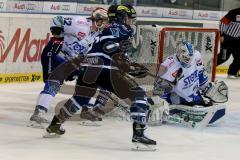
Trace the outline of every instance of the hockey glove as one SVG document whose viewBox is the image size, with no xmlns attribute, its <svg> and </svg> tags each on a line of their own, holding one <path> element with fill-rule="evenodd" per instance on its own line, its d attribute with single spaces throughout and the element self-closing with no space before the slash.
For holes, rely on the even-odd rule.
<svg viewBox="0 0 240 160">
<path fill-rule="evenodd" d="M 124 54 L 120 52 L 121 53 L 115 54 L 112 56 L 113 62 L 113 64 L 111 65 L 116 66 L 120 69 L 120 71 L 127 73 L 129 72 L 130 68 L 130 64 L 129 60 Z"/>
<path fill-rule="evenodd" d="M 206 97 L 213 101 L 213 102 L 218 103 L 224 103 L 228 101 L 228 88 L 224 81 L 214 81 L 216 82 L 212 82 L 208 84 L 208 85 L 203 92 L 204 97 Z"/>
<path fill-rule="evenodd" d="M 149 71 L 145 66 L 137 63 L 131 63 L 130 70 L 128 73 L 130 75 L 137 78 L 143 78 L 147 76 L 148 75 L 148 71 Z"/>
<path fill-rule="evenodd" d="M 154 83 L 153 94 L 156 95 L 162 96 L 163 95 L 167 93 L 170 93 L 172 90 L 174 86 L 173 86 L 172 82 L 166 81 L 168 80 L 160 79 L 161 78 L 157 79 Z"/>
</svg>

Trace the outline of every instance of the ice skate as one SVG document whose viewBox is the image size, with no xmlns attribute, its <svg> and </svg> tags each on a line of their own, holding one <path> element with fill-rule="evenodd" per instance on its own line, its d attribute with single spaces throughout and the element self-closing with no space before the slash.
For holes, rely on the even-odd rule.
<svg viewBox="0 0 240 160">
<path fill-rule="evenodd" d="M 33 114 L 30 118 L 29 124 L 26 126 L 30 127 L 43 129 L 47 127 L 43 125 L 48 124 L 51 122 L 45 118 L 44 115 L 46 112 L 42 110 L 38 109 L 36 109 Z"/>
<path fill-rule="evenodd" d="M 59 119 L 58 121 L 56 115 L 53 119 L 52 123 L 46 128 L 46 132 L 47 131 L 43 136 L 43 138 L 56 138 L 61 136 L 59 135 L 63 135 L 65 133 L 65 129 L 64 129 L 60 126 L 63 124 L 59 122 Z"/>
<path fill-rule="evenodd" d="M 133 128 L 133 134 L 132 141 L 134 145 L 134 149 L 133 147 L 132 150 L 137 151 L 154 151 L 156 150 L 155 145 L 156 147 L 156 141 L 155 141 L 151 139 L 150 139 L 144 135 L 145 125 L 136 124 L 134 121 Z"/>
<path fill-rule="evenodd" d="M 80 117 L 82 120 L 81 122 L 80 120 L 80 125 L 87 126 L 102 126 L 96 122 L 98 121 L 102 121 L 102 118 L 96 115 L 93 110 L 89 109 L 86 107 L 84 107 L 80 115 Z"/>
<path fill-rule="evenodd" d="M 100 115 L 104 115 L 105 113 L 100 107 L 96 106 L 93 108 L 93 110 L 96 114 L 100 116 Z"/>
</svg>

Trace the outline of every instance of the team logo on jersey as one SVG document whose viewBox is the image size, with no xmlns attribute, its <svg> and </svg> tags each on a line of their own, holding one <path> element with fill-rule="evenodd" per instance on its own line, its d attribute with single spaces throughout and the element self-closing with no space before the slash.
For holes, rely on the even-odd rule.
<svg viewBox="0 0 240 160">
<path fill-rule="evenodd" d="M 82 39 L 86 36 L 86 33 L 82 32 L 78 32 L 78 36 L 81 40 Z"/>
<path fill-rule="evenodd" d="M 191 86 L 197 79 L 198 81 L 198 73 L 196 69 L 194 72 L 183 80 L 184 82 L 184 86 Z"/>
<path fill-rule="evenodd" d="M 118 28 L 110 28 L 111 31 L 113 36 L 118 37 L 119 37 L 119 34 L 120 32 Z"/>
<path fill-rule="evenodd" d="M 77 42 L 74 42 L 73 45 L 74 52 L 75 51 L 79 52 L 77 53 L 82 53 L 85 49 L 85 47 L 81 45 Z"/>
</svg>

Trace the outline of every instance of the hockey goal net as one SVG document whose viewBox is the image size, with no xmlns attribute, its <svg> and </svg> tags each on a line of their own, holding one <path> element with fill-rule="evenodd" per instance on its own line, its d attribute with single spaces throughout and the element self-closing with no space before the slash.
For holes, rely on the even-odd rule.
<svg viewBox="0 0 240 160">
<path fill-rule="evenodd" d="M 155 26 L 156 27 L 150 26 L 139 26 L 136 34 L 135 41 L 135 45 L 134 47 L 136 50 L 132 52 L 131 56 L 133 61 L 140 63 L 144 63 L 151 70 L 152 74 L 157 74 L 158 68 L 162 61 L 168 56 L 175 53 L 176 45 L 181 41 L 186 41 L 191 42 L 194 46 L 196 50 L 200 51 L 207 72 L 210 80 L 214 81 L 215 77 L 216 65 L 219 37 L 219 33 L 218 29 L 198 28 L 175 28 Z M 146 80 L 147 84 L 153 82 Z M 141 83 L 144 83 L 144 79 L 143 79 Z"/>
</svg>

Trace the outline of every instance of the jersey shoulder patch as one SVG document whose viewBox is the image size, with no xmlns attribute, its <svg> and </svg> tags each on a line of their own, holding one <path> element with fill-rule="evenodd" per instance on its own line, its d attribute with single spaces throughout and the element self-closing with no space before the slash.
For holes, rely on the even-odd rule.
<svg viewBox="0 0 240 160">
<path fill-rule="evenodd" d="M 119 37 L 120 33 L 120 32 L 119 28 L 109 28 L 113 36 L 118 37 Z"/>
</svg>

